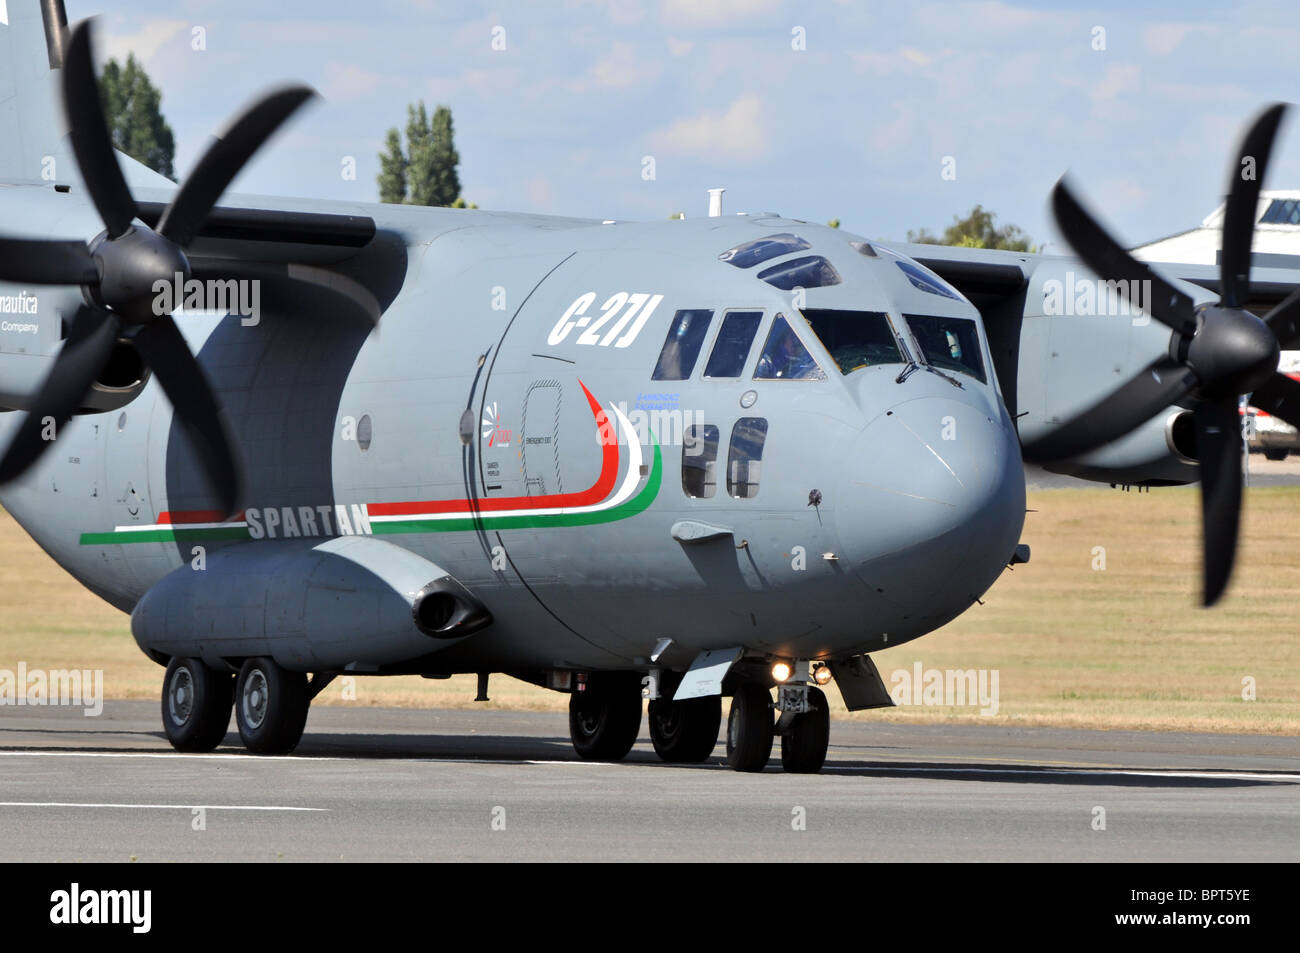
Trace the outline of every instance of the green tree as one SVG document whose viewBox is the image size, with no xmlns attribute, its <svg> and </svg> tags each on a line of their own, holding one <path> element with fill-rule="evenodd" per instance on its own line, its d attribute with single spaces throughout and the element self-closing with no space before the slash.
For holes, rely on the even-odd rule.
<svg viewBox="0 0 1300 953">
<path fill-rule="evenodd" d="M 100 79 L 100 94 L 114 147 L 164 176 L 174 179 L 174 159 L 175 145 L 173 131 L 161 115 L 161 95 L 133 54 L 129 54 L 124 67 L 112 58 L 107 61 Z"/>
<path fill-rule="evenodd" d="M 397 129 L 389 129 L 386 141 L 386 151 L 380 155 L 381 170 L 378 179 L 381 202 L 399 204 L 405 201 L 407 190 L 407 159 L 403 153 L 401 136 Z"/>
<path fill-rule="evenodd" d="M 828 227 L 835 229 L 839 229 L 841 223 L 839 218 L 834 218 L 827 222 Z"/>
<path fill-rule="evenodd" d="M 449 107 L 440 105 L 434 110 L 429 147 L 429 158 L 430 191 L 433 201 L 425 204 L 451 206 L 460 195 L 460 183 L 458 173 L 459 156 L 454 146 L 453 120 Z"/>
<path fill-rule="evenodd" d="M 380 154 L 381 169 L 378 178 L 381 201 L 445 207 L 477 207 L 472 203 L 466 204 L 461 196 L 458 172 L 459 156 L 455 148 L 452 116 L 449 108 L 441 105 L 436 107 L 431 120 L 424 102 L 409 104 L 404 153 L 400 132 L 395 128 L 390 129 L 386 138 L 385 152 Z"/>
<path fill-rule="evenodd" d="M 996 215 L 977 204 L 966 217 L 954 216 L 953 224 L 948 227 L 939 238 L 924 229 L 908 232 L 908 241 L 915 243 L 998 249 L 1025 252 L 1034 252 L 1036 248 L 1031 239 L 1016 226 L 1008 224 L 999 228 L 995 226 Z"/>
</svg>

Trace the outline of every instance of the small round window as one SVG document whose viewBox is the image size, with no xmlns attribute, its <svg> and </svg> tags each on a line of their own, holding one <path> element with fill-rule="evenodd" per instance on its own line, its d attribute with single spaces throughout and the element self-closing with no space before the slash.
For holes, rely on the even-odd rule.
<svg viewBox="0 0 1300 953">
<path fill-rule="evenodd" d="M 356 436 L 358 445 L 361 451 L 365 451 L 370 448 L 372 437 L 372 423 L 371 418 L 368 414 L 362 416 L 357 423 L 357 429 Z"/>
</svg>

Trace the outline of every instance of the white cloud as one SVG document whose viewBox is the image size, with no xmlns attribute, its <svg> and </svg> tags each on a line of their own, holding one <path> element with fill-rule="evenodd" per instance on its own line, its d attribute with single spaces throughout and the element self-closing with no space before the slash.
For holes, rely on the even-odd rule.
<svg viewBox="0 0 1300 953">
<path fill-rule="evenodd" d="M 1143 31 L 1142 38 L 1143 48 L 1150 54 L 1157 56 L 1167 56 L 1176 51 L 1188 37 L 1194 34 L 1206 34 L 1210 32 L 1206 26 L 1182 23 L 1163 23 L 1150 26 Z"/>
<path fill-rule="evenodd" d="M 673 36 L 667 36 L 666 40 L 669 52 L 674 57 L 680 57 L 690 53 L 694 46 L 694 42 L 686 40 L 682 40 Z"/>
<path fill-rule="evenodd" d="M 326 74 L 321 86 L 321 93 L 328 99 L 338 102 L 353 102 L 362 100 L 379 90 L 389 79 L 377 72 L 369 71 L 355 65 L 335 62 L 327 65 Z"/>
<path fill-rule="evenodd" d="M 554 206 L 553 189 L 550 181 L 546 177 L 539 175 L 533 177 L 526 182 L 525 189 L 528 199 L 538 211 L 553 211 Z"/>
<path fill-rule="evenodd" d="M 96 38 L 97 51 L 100 56 L 124 62 L 130 53 L 147 68 L 151 66 L 157 53 L 163 45 L 177 37 L 188 25 L 185 21 L 159 18 L 144 21 L 138 30 L 128 33 L 115 28 L 120 25 L 122 18 L 114 18 L 114 28 L 101 30 Z"/>
<path fill-rule="evenodd" d="M 579 87 L 588 87 L 622 89 L 653 81 L 659 74 L 662 68 L 657 58 L 649 58 L 642 56 L 637 48 L 625 42 L 617 41 L 610 45 L 609 53 L 594 64 Z"/>
<path fill-rule="evenodd" d="M 672 25 L 707 26 L 729 25 L 734 27 L 744 25 L 749 19 L 772 12 L 781 6 L 781 0 L 663 0 L 663 19 Z"/>
<path fill-rule="evenodd" d="M 724 158 L 757 159 L 767 151 L 761 101 L 757 95 L 745 94 L 734 101 L 723 114 L 705 113 L 678 121 L 653 135 L 651 140 L 670 153 L 687 154 L 703 158 Z"/>
<path fill-rule="evenodd" d="M 1115 99 L 1122 94 L 1132 94 L 1136 92 L 1141 71 L 1136 64 L 1114 65 L 1108 66 L 1101 80 L 1092 87 L 1090 94 L 1093 100 L 1097 102 Z"/>
</svg>

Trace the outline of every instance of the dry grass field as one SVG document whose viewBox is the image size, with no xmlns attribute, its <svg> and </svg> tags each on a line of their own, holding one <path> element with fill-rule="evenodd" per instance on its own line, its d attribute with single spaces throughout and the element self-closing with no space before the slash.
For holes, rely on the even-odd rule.
<svg viewBox="0 0 1300 953">
<path fill-rule="evenodd" d="M 858 719 L 966 721 L 1137 729 L 1300 733 L 1300 487 L 1249 488 L 1242 545 L 1234 584 L 1217 610 L 1195 608 L 1198 566 L 1198 493 L 1186 488 L 1127 493 L 1103 488 L 1031 491 L 1024 541 L 1032 546 L 1032 562 L 1003 574 L 985 601 L 939 632 L 874 656 L 886 681 L 898 669 L 984 669 L 998 672 L 998 714 L 982 716 L 978 707 L 915 706 L 848 715 L 833 688 L 829 694 L 840 716 Z M 128 618 L 81 588 L 31 541 L 7 514 L 0 513 L 0 668 L 102 668 L 109 698 L 157 698 L 162 670 L 141 655 L 129 633 Z M 346 699 L 338 681 L 317 700 L 317 704 L 471 708 L 475 679 L 465 676 L 439 682 L 415 678 L 357 679 L 354 699 Z M 492 682 L 490 707 L 563 710 L 567 697 L 498 676 Z M 1243 679 L 1254 679 L 1256 700 L 1243 700 Z M 1104 547 L 1105 569 L 1094 569 L 1095 547 Z"/>
</svg>

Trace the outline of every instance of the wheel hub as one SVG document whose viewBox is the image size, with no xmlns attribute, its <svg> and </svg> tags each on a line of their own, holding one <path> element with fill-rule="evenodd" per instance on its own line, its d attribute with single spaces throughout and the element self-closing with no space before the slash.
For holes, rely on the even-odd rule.
<svg viewBox="0 0 1300 953">
<path fill-rule="evenodd" d="M 241 705 L 245 723 L 250 727 L 255 729 L 261 726 L 266 716 L 268 701 L 268 688 L 265 677 L 262 672 L 254 670 L 249 676 L 245 684 L 241 700 Z"/>
<path fill-rule="evenodd" d="M 193 711 L 193 702 L 194 692 L 192 675 L 188 668 L 179 668 L 173 678 L 168 695 L 168 711 L 174 722 L 179 726 L 188 723 Z"/>
</svg>

